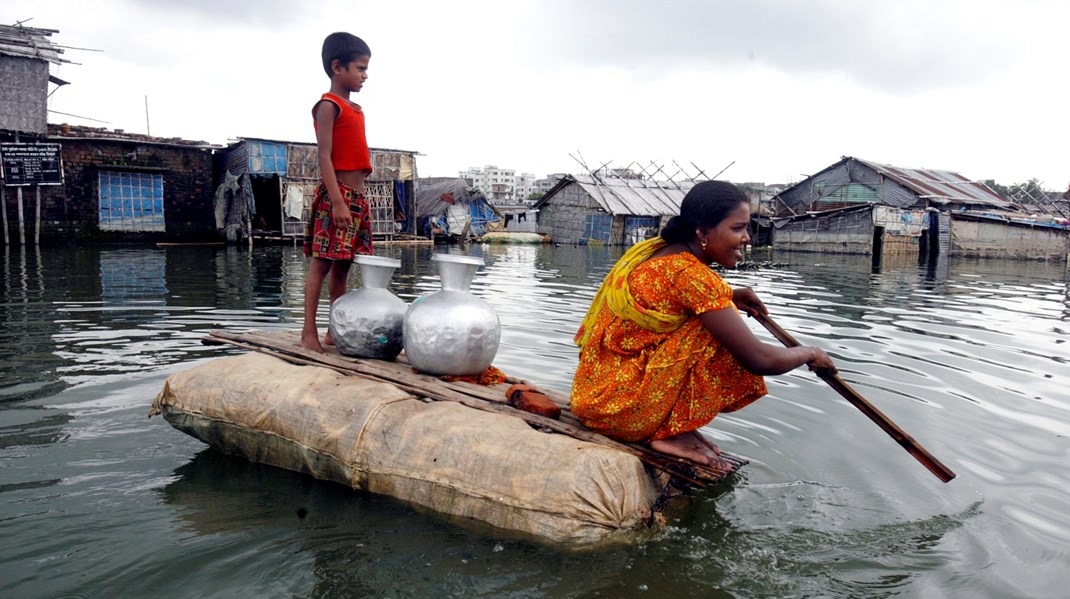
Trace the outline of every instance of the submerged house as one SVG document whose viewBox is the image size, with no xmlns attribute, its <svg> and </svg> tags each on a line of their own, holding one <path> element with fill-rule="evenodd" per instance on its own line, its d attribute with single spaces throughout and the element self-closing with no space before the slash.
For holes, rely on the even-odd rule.
<svg viewBox="0 0 1070 599">
<path fill-rule="evenodd" d="M 1066 230 L 1027 222 L 1016 206 L 985 185 L 950 171 L 902 168 L 845 156 L 838 162 L 794 185 L 783 190 L 774 197 L 773 246 L 785 250 L 869 254 L 877 257 L 888 254 L 913 255 L 949 255 L 1055 259 L 1067 257 Z"/>
<path fill-rule="evenodd" d="M 481 236 L 490 230 L 497 227 L 502 220 L 501 216 L 480 190 L 470 187 L 466 179 L 458 178 L 439 177 L 419 179 L 416 195 L 416 206 L 415 210 L 418 234 L 431 239 L 440 238 L 462 239 Z"/>
<path fill-rule="evenodd" d="M 684 196 L 694 184 L 690 182 L 677 182 L 587 174 L 583 175 L 566 175 L 533 206 L 537 213 L 538 232 L 550 236 L 555 243 L 622 245 L 630 245 L 656 235 L 668 219 L 677 214 Z"/>
<path fill-rule="evenodd" d="M 36 192 L 41 201 L 34 206 L 34 220 L 42 241 L 109 241 L 132 240 L 169 241 L 200 241 L 217 239 L 212 223 L 212 153 L 216 147 L 205 142 L 127 133 L 121 130 L 64 125 L 48 125 L 49 132 L 40 145 L 55 147 L 59 157 L 57 165 L 61 181 L 58 185 L 41 185 Z"/>
<path fill-rule="evenodd" d="M 217 154 L 214 208 L 217 228 L 231 241 L 250 235 L 282 239 L 297 239 L 303 236 L 313 193 L 319 182 L 318 154 L 315 143 L 284 141 L 251 137 L 242 138 L 223 149 Z M 378 241 L 416 234 L 414 182 L 416 178 L 415 151 L 371 148 L 373 172 L 366 181 L 366 196 L 371 206 L 373 234 Z"/>
<path fill-rule="evenodd" d="M 1030 214 L 1011 214 L 996 212 L 951 212 L 950 216 L 950 255 L 956 256 L 987 258 L 991 257 L 1048 260 L 1066 260 L 1070 251 L 1070 226 L 1046 220 L 1034 220 Z"/>
</svg>

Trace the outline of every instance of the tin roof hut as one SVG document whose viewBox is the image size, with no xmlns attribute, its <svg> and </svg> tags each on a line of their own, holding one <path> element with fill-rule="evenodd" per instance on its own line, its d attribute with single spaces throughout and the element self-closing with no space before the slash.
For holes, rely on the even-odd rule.
<svg viewBox="0 0 1070 599">
<path fill-rule="evenodd" d="M 1045 258 L 1066 257 L 1066 243 L 1052 227 L 1034 227 L 1011 217 L 1019 208 L 982 183 L 947 170 L 901 168 L 848 156 L 776 195 L 773 243 L 775 249 L 868 254 L 878 261 L 882 254 L 964 255 Z M 978 215 L 1003 214 L 999 219 L 984 218 L 985 227 L 978 226 Z"/>
<path fill-rule="evenodd" d="M 593 173 L 584 175 L 566 175 L 536 203 L 538 232 L 551 237 L 555 243 L 622 245 L 630 245 L 656 235 L 665 222 L 678 213 L 683 197 L 695 183 L 691 181 L 678 182 L 617 176 L 606 176 Z"/>
<path fill-rule="evenodd" d="M 896 208 L 979 209 L 1014 209 L 1011 203 L 987 186 L 951 171 L 942 170 L 902 168 L 847 156 L 836 163 L 775 195 L 776 216 L 781 217 L 867 204 L 880 204 Z"/>
<path fill-rule="evenodd" d="M 219 152 L 216 167 L 216 211 L 217 227 L 232 241 L 251 232 L 254 237 L 290 239 L 303 237 L 313 193 L 320 180 L 316 143 L 286 141 L 249 137 L 243 137 Z M 371 207 L 373 235 L 376 240 L 388 240 L 413 234 L 415 227 L 411 216 L 414 206 L 413 184 L 416 176 L 415 151 L 370 148 L 373 172 L 367 179 L 365 193 Z"/>
</svg>

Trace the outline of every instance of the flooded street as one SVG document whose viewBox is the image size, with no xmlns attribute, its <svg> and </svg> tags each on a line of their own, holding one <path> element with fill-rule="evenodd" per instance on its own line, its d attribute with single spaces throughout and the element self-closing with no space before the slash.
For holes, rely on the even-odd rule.
<svg viewBox="0 0 1070 599">
<path fill-rule="evenodd" d="M 888 264 L 874 273 L 868 257 L 809 254 L 755 255 L 759 268 L 724 273 L 730 285 L 755 287 L 775 320 L 804 344 L 824 347 L 837 361 L 843 378 L 959 476 L 943 485 L 865 416 L 805 369 L 767 379 L 771 395 L 739 412 L 720 416 L 705 430 L 719 445 L 752 461 L 727 483 L 701 492 L 665 531 L 578 553 L 470 524 L 457 524 L 386 498 L 222 455 L 146 413 L 168 374 L 238 350 L 200 344 L 206 331 L 298 329 L 306 262 L 295 247 L 114 247 L 3 249 L 0 317 L 0 596 L 318 597 L 1063 597 L 1070 582 L 1070 286 L 1065 263 L 954 260 L 936 265 Z M 471 290 L 498 310 L 503 340 L 494 364 L 508 374 L 567 391 L 578 356 L 572 338 L 598 285 L 622 248 L 478 245 L 467 248 L 382 246 L 377 254 L 402 260 L 390 288 L 406 302 L 439 288 L 432 250 L 485 257 Z M 756 322 L 747 322 L 761 338 L 776 343 Z"/>
</svg>

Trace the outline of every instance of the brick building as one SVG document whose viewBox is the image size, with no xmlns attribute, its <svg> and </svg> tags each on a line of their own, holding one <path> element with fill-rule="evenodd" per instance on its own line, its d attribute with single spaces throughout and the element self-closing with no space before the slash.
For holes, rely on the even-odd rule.
<svg viewBox="0 0 1070 599">
<path fill-rule="evenodd" d="M 21 196 L 25 206 L 17 207 L 16 189 L 8 185 L 3 192 L 10 239 L 18 239 L 21 225 L 24 239 L 33 240 L 38 230 L 41 242 L 135 240 L 198 241 L 217 238 L 212 200 L 212 152 L 215 147 L 203 142 L 126 133 L 96 128 L 49 124 L 47 136 L 37 141 L 60 145 L 62 180 L 60 185 L 42 185 L 32 192 L 25 187 Z M 40 196 L 39 221 L 37 216 L 36 195 Z M 15 214 L 23 215 L 21 223 Z"/>
</svg>

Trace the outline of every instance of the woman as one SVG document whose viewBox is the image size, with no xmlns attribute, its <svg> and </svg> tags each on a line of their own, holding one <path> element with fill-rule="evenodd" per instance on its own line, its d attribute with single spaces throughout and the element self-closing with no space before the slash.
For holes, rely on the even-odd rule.
<svg viewBox="0 0 1070 599">
<path fill-rule="evenodd" d="M 654 450 L 716 466 L 719 450 L 697 431 L 720 413 L 740 409 L 767 393 L 762 375 L 781 374 L 802 365 L 835 371 L 835 366 L 825 351 L 810 347 L 785 348 L 760 342 L 745 323 L 736 308 L 752 313 L 767 311 L 751 288 L 731 289 L 708 265 L 734 266 L 741 258 L 749 239 L 749 201 L 743 192 L 728 182 L 706 181 L 692 187 L 682 202 L 680 214 L 670 219 L 660 236 L 635 245 L 621 258 L 604 280 L 575 339 L 581 350 L 571 396 L 571 411 L 593 430 L 622 441 L 647 443 Z"/>
</svg>

